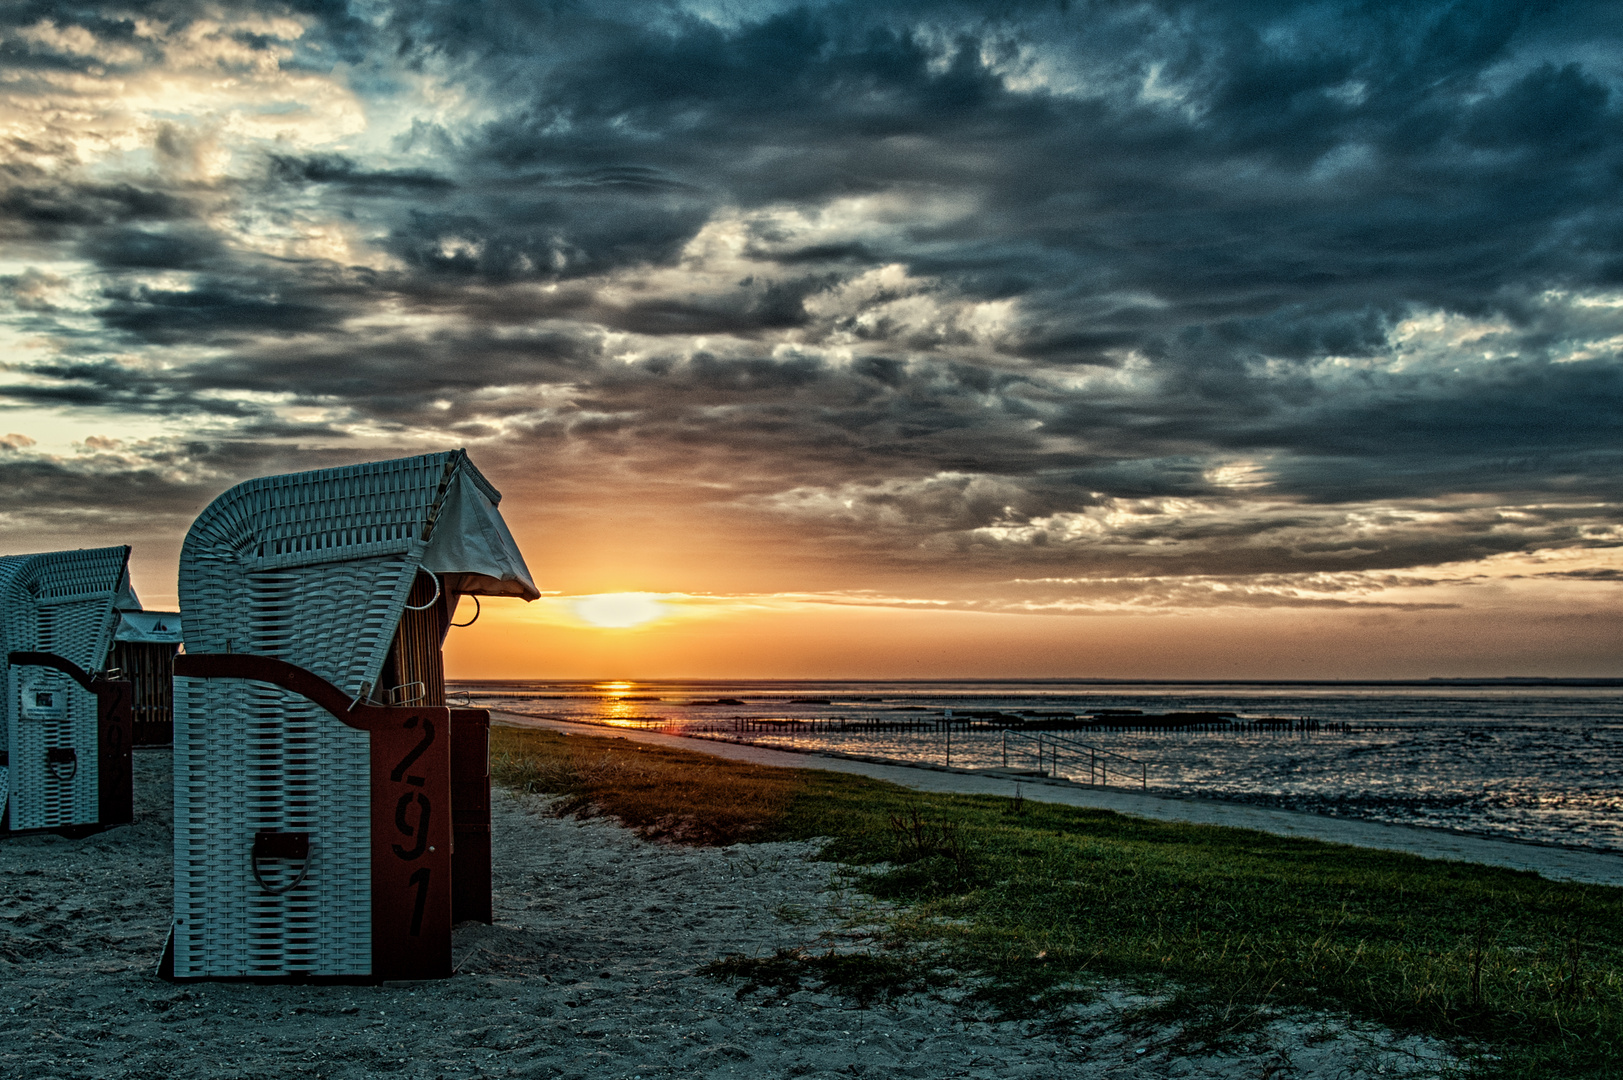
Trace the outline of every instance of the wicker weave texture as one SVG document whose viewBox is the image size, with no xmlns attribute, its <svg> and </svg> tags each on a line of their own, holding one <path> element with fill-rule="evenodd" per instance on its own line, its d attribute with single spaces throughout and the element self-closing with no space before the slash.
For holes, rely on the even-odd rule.
<svg viewBox="0 0 1623 1080">
<path fill-rule="evenodd" d="M 0 705 L 5 710 L 1 748 L 8 752 L 10 827 L 18 830 L 88 824 L 98 821 L 98 707 L 94 696 L 54 669 L 5 665 Z M 103 668 L 116 624 L 113 602 L 128 559 L 128 546 L 0 557 L 0 645 L 4 652 L 39 651 L 55 653 L 89 672 Z M 63 702 L 58 715 L 35 719 L 25 715 L 23 694 L 57 693 Z M 48 762 L 47 755 L 52 751 L 72 750 L 73 762 Z"/>
<path fill-rule="evenodd" d="M 368 735 L 343 725 L 306 699 L 267 685 L 237 681 L 176 678 L 176 715 L 212 718 L 207 722 L 175 724 L 175 975 L 182 977 L 214 976 L 355 975 L 371 971 Z M 274 895 L 261 888 L 248 861 L 256 831 L 306 832 L 310 837 L 310 866 L 303 884 Z M 298 866 L 264 862 L 260 874 L 273 890 L 292 883 Z"/>
<path fill-rule="evenodd" d="M 370 820 L 369 739 L 301 697 L 246 679 L 175 679 L 175 974 L 180 977 L 365 975 L 371 972 Z M 180 596 L 187 653 L 241 653 L 278 658 L 299 665 L 357 697 L 373 695 L 440 505 L 455 473 L 473 468 L 461 451 L 249 481 L 221 495 L 195 522 L 181 553 Z M 304 882 L 273 896 L 254 879 L 250 856 L 254 832 L 263 830 L 310 833 L 310 865 Z M 296 867 L 261 864 L 272 890 L 289 882 Z"/>
</svg>

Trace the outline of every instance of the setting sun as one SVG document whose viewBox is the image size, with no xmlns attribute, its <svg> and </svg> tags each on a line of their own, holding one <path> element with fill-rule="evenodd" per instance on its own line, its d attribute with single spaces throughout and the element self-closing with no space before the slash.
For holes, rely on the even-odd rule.
<svg viewBox="0 0 1623 1080">
<path fill-rule="evenodd" d="M 665 606 L 646 593 L 610 593 L 584 596 L 570 601 L 571 608 L 577 617 L 594 626 L 609 628 L 625 628 L 646 624 L 667 614 Z"/>
</svg>

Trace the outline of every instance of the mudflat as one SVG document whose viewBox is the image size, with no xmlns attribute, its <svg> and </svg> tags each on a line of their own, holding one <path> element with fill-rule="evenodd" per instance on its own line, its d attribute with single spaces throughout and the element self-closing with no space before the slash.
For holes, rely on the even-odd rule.
<svg viewBox="0 0 1623 1080">
<path fill-rule="evenodd" d="M 370 986 L 168 983 L 153 973 L 171 915 L 171 777 L 167 750 L 137 753 L 137 822 L 83 840 L 23 836 L 0 843 L 0 1078 L 415 1077 L 1088 1077 L 1429 1076 L 1450 1071 L 1453 1061 L 1443 1044 L 1324 1014 L 1286 1014 L 1238 1039 L 1193 1051 L 1177 1025 L 1134 1020 L 1151 995 L 1108 985 L 1057 1023 L 1003 1021 L 974 1011 L 963 984 L 869 1004 L 813 990 L 753 991 L 700 973 L 705 965 L 730 954 L 765 957 L 780 949 L 859 951 L 877 947 L 876 922 L 885 912 L 849 887 L 849 873 L 816 857 L 815 842 L 692 847 L 646 841 L 608 820 L 559 818 L 546 798 L 498 792 L 494 807 L 496 926 L 464 925 L 455 932 L 456 977 L 432 982 Z"/>
</svg>

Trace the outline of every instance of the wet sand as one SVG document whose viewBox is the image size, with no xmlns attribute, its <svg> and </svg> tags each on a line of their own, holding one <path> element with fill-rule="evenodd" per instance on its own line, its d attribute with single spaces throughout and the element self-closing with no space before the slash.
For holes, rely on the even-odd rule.
<svg viewBox="0 0 1623 1080">
<path fill-rule="evenodd" d="M 385 986 L 309 986 L 163 982 L 152 973 L 172 913 L 168 751 L 137 753 L 138 823 L 79 841 L 41 835 L 0 841 L 0 1078 L 12 1078 L 507 1077 L 1321 1077 L 1435 1075 L 1449 1063 L 1441 1045 L 1318 1014 L 1283 1017 L 1219 1050 L 1187 1046 L 1177 1025 L 1150 1027 L 1130 1023 L 1129 1011 L 1152 1000 L 1121 987 L 1103 986 L 1093 1003 L 1076 1008 L 1068 1035 L 1027 1022 L 996 1022 L 968 1007 L 964 985 L 865 1009 L 848 1000 L 804 989 L 781 1000 L 761 992 L 737 999 L 737 988 L 697 974 L 702 965 L 728 954 L 769 955 L 777 948 L 869 950 L 877 911 L 846 887 L 840 867 L 813 860 L 814 844 L 779 844 L 697 849 L 650 843 L 608 821 L 559 819 L 542 798 L 498 793 L 494 809 L 497 925 L 459 927 L 454 952 L 460 973 L 450 980 Z"/>
</svg>

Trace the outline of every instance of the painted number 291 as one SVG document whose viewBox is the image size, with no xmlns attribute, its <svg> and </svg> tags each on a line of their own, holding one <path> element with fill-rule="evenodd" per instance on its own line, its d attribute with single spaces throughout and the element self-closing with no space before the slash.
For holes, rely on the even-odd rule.
<svg viewBox="0 0 1623 1080">
<path fill-rule="evenodd" d="M 404 838 L 415 838 L 415 845 L 409 849 L 398 843 L 392 846 L 393 853 L 404 861 L 414 861 L 422 856 L 427 849 L 432 803 L 422 791 L 409 791 L 399 797 L 395 817 L 396 828 Z M 425 716 L 421 721 L 424 736 L 391 772 L 391 780 L 422 788 L 426 783 L 424 776 L 406 775 L 406 771 L 433 743 L 435 732 L 433 724 Z M 414 870 L 407 883 L 416 890 L 409 932 L 411 936 L 420 936 L 432 870 L 425 865 Z M 408 813 L 414 801 L 418 808 L 415 824 L 408 820 Z M 409 729 L 418 726 L 419 717 L 413 716 L 406 720 L 404 727 Z"/>
</svg>

